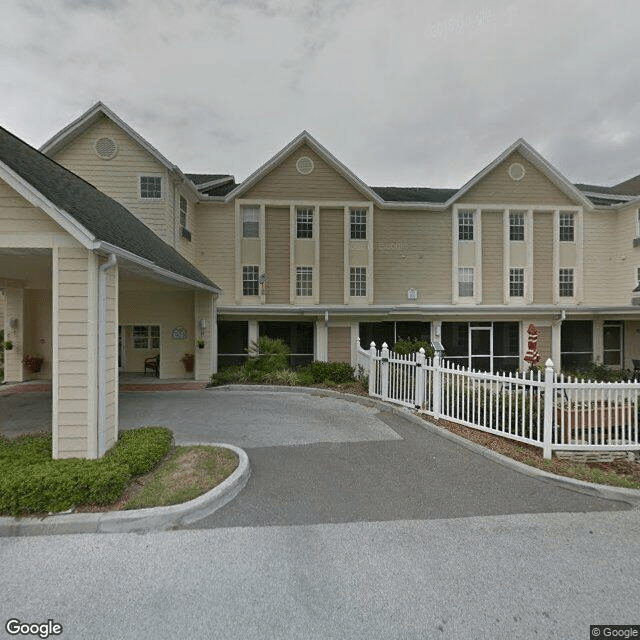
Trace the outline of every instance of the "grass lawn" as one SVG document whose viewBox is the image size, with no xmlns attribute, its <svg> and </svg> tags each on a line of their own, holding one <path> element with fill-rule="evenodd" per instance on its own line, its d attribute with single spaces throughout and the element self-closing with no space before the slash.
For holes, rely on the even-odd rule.
<svg viewBox="0 0 640 640">
<path fill-rule="evenodd" d="M 229 477 L 239 464 L 238 455 L 232 450 L 210 446 L 172 446 L 172 433 L 166 428 L 153 427 L 122 431 L 117 444 L 100 460 L 65 459 L 51 460 L 51 433 L 40 433 L 21 436 L 12 440 L 0 437 L 0 515 L 31 515 L 42 516 L 48 513 L 71 510 L 77 512 L 98 512 L 164 506 L 186 502 L 212 489 Z"/>
<path fill-rule="evenodd" d="M 120 500 L 109 505 L 83 505 L 76 508 L 76 512 L 92 512 L 137 509 L 159 506 L 167 506 L 182 503 L 193 499 L 214 488 L 226 479 L 238 466 L 238 458 L 235 452 L 224 448 L 204 446 L 176 446 L 160 463 L 156 468 L 144 475 L 131 479 Z"/>
</svg>

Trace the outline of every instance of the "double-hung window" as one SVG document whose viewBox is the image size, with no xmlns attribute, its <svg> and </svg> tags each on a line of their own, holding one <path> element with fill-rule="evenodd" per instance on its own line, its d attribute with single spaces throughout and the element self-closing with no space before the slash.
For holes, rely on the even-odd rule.
<svg viewBox="0 0 640 640">
<path fill-rule="evenodd" d="M 296 211 L 296 234 L 298 239 L 309 239 L 313 238 L 313 208 L 309 207 L 298 207 Z"/>
<path fill-rule="evenodd" d="M 259 206 L 246 206 L 242 208 L 243 238 L 259 238 Z"/>
<path fill-rule="evenodd" d="M 510 241 L 525 241 L 525 217 L 523 212 L 511 212 L 509 215 L 509 237 Z"/>
<path fill-rule="evenodd" d="M 298 266 L 296 269 L 296 296 L 311 296 L 313 291 L 313 278 L 312 280 L 313 268 L 310 266 Z"/>
<path fill-rule="evenodd" d="M 561 212 L 559 215 L 559 242 L 573 242 L 575 238 L 575 217 L 573 212 Z"/>
<path fill-rule="evenodd" d="M 458 211 L 458 240 L 463 241 L 470 241 L 474 240 L 474 211 Z"/>
<path fill-rule="evenodd" d="M 474 267 L 460 267 L 458 270 L 458 293 L 459 297 L 472 297 L 474 294 Z"/>
<path fill-rule="evenodd" d="M 133 348 L 143 350 L 156 349 L 160 348 L 160 325 L 133 325 Z"/>
<path fill-rule="evenodd" d="M 179 208 L 180 226 L 186 229 L 187 225 L 188 205 L 187 199 L 183 195 L 179 195 Z"/>
<path fill-rule="evenodd" d="M 574 268 L 561 268 L 559 271 L 559 297 L 573 297 L 574 293 Z"/>
<path fill-rule="evenodd" d="M 509 273 L 509 297 L 524 297 L 524 268 L 510 268 Z"/>
<path fill-rule="evenodd" d="M 140 199 L 160 199 L 163 197 L 162 188 L 162 176 L 148 176 L 144 175 L 140 177 L 140 181 L 139 185 L 140 189 Z"/>
<path fill-rule="evenodd" d="M 243 277 L 242 281 L 243 289 L 243 295 L 248 296 L 255 296 L 259 294 L 259 266 L 243 266 Z"/>
<path fill-rule="evenodd" d="M 351 209 L 350 214 L 350 239 L 367 239 L 367 209 Z"/>
<path fill-rule="evenodd" d="M 359 297 L 367 296 L 366 281 L 366 267 L 350 267 L 350 296 Z"/>
</svg>

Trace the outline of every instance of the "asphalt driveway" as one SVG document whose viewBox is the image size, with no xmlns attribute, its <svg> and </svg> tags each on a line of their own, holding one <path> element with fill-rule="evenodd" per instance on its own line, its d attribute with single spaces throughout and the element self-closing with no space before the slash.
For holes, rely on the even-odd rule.
<svg viewBox="0 0 640 640">
<path fill-rule="evenodd" d="M 248 452 L 253 474 L 242 493 L 217 513 L 191 526 L 195 528 L 431 519 L 532 513 L 606 511 L 627 509 L 626 504 L 590 496 L 531 477 L 489 459 L 442 436 L 438 431 L 415 423 L 391 410 L 298 390 L 273 391 L 220 388 L 198 391 L 136 392 L 120 393 L 120 428 L 162 424 L 173 429 L 177 443 L 202 442 L 224 442 L 240 446 Z M 12 435 L 28 429 L 29 422 L 45 414 L 51 394 L 31 393 L 0 397 L 0 431 Z"/>
</svg>

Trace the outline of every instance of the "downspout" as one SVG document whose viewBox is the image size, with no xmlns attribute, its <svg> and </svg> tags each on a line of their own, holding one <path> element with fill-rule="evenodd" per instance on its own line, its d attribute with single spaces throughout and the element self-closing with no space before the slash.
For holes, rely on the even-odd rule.
<svg viewBox="0 0 640 640">
<path fill-rule="evenodd" d="M 97 457 L 99 458 L 105 453 L 106 447 L 106 434 L 105 430 L 106 414 L 106 325 L 107 306 L 106 285 L 107 276 L 106 272 L 117 264 L 117 260 L 115 254 L 111 253 L 107 262 L 99 266 L 98 291 L 98 377 L 98 404 L 97 427 Z"/>
</svg>

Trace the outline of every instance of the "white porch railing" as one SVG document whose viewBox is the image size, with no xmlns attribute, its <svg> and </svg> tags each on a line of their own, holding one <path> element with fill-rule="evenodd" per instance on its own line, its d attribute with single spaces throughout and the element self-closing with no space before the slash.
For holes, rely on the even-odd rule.
<svg viewBox="0 0 640 640">
<path fill-rule="evenodd" d="M 623 451 L 640 450 L 639 417 L 640 382 L 599 383 L 556 376 L 551 359 L 546 361 L 544 375 L 539 371 L 525 374 L 493 373 L 470 370 L 444 362 L 437 356 L 427 360 L 423 349 L 414 354 L 404 356 L 392 353 L 384 342 L 379 352 L 373 342 L 368 350 L 362 349 L 358 340 L 357 361 L 369 373 L 369 395 L 412 408 L 434 417 L 455 421 L 470 427 L 541 447 L 545 458 L 551 458 L 553 450 L 576 450 Z"/>
</svg>

